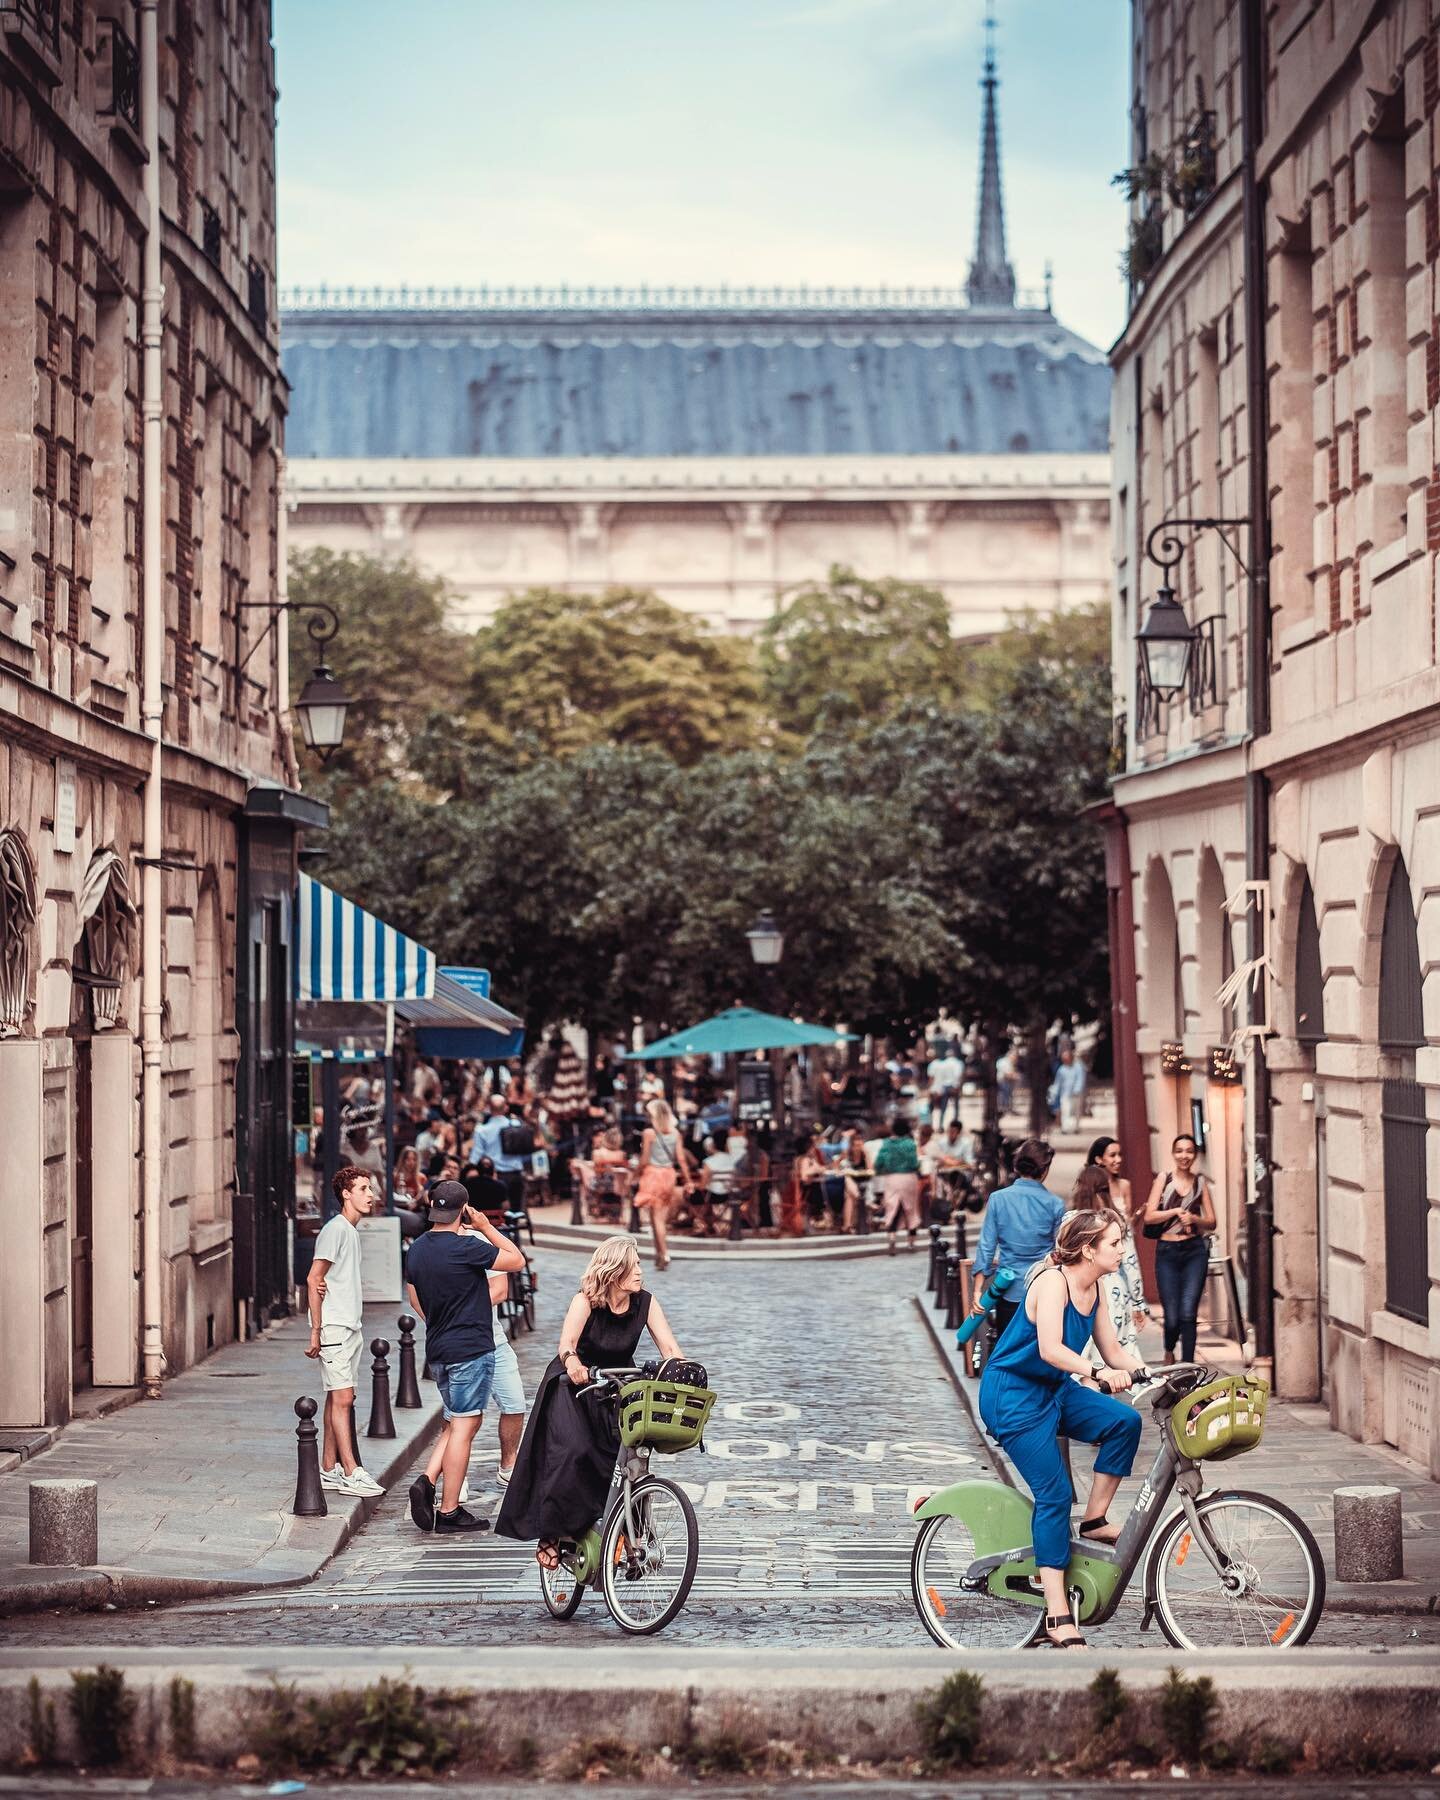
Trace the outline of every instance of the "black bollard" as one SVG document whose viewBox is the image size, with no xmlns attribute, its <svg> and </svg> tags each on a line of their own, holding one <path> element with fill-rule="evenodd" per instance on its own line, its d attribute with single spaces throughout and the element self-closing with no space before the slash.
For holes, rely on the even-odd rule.
<svg viewBox="0 0 1440 1800">
<path fill-rule="evenodd" d="M 571 1179 L 572 1199 L 572 1209 L 569 1223 L 573 1226 L 578 1226 L 584 1224 L 581 1195 L 581 1186 L 578 1173 L 572 1169 Z"/>
<path fill-rule="evenodd" d="M 628 1220 L 626 1230 L 631 1236 L 638 1236 L 640 1231 L 640 1218 L 639 1211 L 632 1196 L 630 1203 Z"/>
<path fill-rule="evenodd" d="M 295 1517 L 326 1517 L 328 1510 L 320 1477 L 320 1466 L 317 1428 L 313 1422 L 318 1406 L 313 1398 L 304 1395 L 294 1403 L 294 1410 L 300 1421 L 296 1429 L 297 1447 L 297 1481 L 292 1510 Z"/>
<path fill-rule="evenodd" d="M 738 1196 L 730 1196 L 729 1201 L 730 1218 L 728 1235 L 730 1241 L 740 1241 L 742 1237 L 742 1203 Z"/>
<path fill-rule="evenodd" d="M 370 1416 L 366 1435 L 370 1438 L 395 1438 L 397 1434 L 392 1414 L 389 1387 L 388 1341 L 378 1337 L 370 1343 L 374 1359 L 372 1366 L 372 1395 Z"/>
<path fill-rule="evenodd" d="M 948 1253 L 943 1237 L 935 1246 L 936 1270 L 934 1293 L 934 1305 L 937 1311 L 946 1309 L 948 1302 L 946 1279 L 947 1257 Z"/>
<path fill-rule="evenodd" d="M 416 1377 L 416 1361 L 414 1337 L 416 1321 L 410 1314 L 404 1314 L 397 1322 L 400 1334 L 399 1375 L 394 1405 L 402 1409 L 417 1409 L 423 1405 Z"/>
<path fill-rule="evenodd" d="M 955 1217 L 955 1252 L 960 1259 L 964 1260 L 968 1255 L 967 1223 L 958 1208 Z"/>
<path fill-rule="evenodd" d="M 938 1282 L 937 1251 L 943 1256 L 943 1237 L 941 1228 L 933 1223 L 930 1227 L 929 1260 L 926 1292 L 932 1294 L 936 1293 Z"/>
<path fill-rule="evenodd" d="M 951 1330 L 958 1329 L 963 1317 L 960 1302 L 960 1259 L 951 1251 L 946 1258 L 945 1284 L 946 1290 L 946 1327 Z"/>
</svg>

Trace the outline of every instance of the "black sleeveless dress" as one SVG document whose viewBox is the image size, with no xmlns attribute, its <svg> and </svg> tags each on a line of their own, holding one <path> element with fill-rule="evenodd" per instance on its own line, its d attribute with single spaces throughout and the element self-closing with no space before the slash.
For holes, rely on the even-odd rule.
<svg viewBox="0 0 1440 1800">
<path fill-rule="evenodd" d="M 575 1538 L 598 1522 L 605 1510 L 619 1448 L 615 1405 L 595 1393 L 579 1394 L 565 1375 L 558 1355 L 551 1360 L 538 1387 L 512 1474 L 494 1528 L 496 1534 L 520 1540 Z M 576 1352 L 587 1367 L 630 1367 L 648 1319 L 652 1295 L 644 1289 L 634 1294 L 624 1315 L 602 1308 L 593 1310 L 580 1336 Z"/>
</svg>

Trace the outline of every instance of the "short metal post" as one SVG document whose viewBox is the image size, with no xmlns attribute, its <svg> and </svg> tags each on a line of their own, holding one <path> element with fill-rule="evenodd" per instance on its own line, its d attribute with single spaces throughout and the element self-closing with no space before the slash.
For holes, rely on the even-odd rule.
<svg viewBox="0 0 1440 1800">
<path fill-rule="evenodd" d="M 569 1222 L 571 1226 L 581 1226 L 584 1222 L 580 1178 L 574 1164 L 571 1164 L 570 1179 L 572 1194 L 572 1202 L 571 1213 Z"/>
<path fill-rule="evenodd" d="M 297 1481 L 292 1510 L 295 1517 L 324 1517 L 328 1510 L 320 1477 L 319 1436 L 314 1420 L 318 1405 L 313 1398 L 304 1395 L 294 1403 L 294 1410 L 300 1421 L 296 1429 L 297 1447 Z"/>
<path fill-rule="evenodd" d="M 953 1251 L 947 1253 L 945 1275 L 946 1311 L 946 1328 L 951 1330 L 958 1329 L 964 1315 L 960 1303 L 960 1258 Z"/>
<path fill-rule="evenodd" d="M 943 1237 L 934 1245 L 935 1261 L 934 1305 L 936 1310 L 945 1310 L 948 1304 L 947 1287 L 947 1258 L 949 1254 Z"/>
<path fill-rule="evenodd" d="M 410 1314 L 404 1314 L 397 1322 L 400 1335 L 399 1374 L 394 1405 L 402 1409 L 417 1409 L 423 1405 L 416 1376 L 416 1357 L 414 1337 L 416 1321 Z"/>
<path fill-rule="evenodd" d="M 943 1237 L 941 1227 L 932 1223 L 930 1228 L 929 1261 L 926 1288 L 927 1293 L 932 1294 L 936 1292 L 938 1280 L 937 1251 L 943 1256 Z"/>
<path fill-rule="evenodd" d="M 968 1256 L 967 1223 L 962 1213 L 957 1207 L 954 1219 L 955 1233 L 955 1253 L 962 1260 Z"/>
<path fill-rule="evenodd" d="M 377 1337 L 370 1345 L 374 1360 L 372 1366 L 372 1395 L 370 1416 L 366 1435 L 370 1438 L 387 1439 L 397 1435 L 392 1413 L 389 1386 L 388 1341 Z"/>
<path fill-rule="evenodd" d="M 729 1198 L 730 1220 L 728 1237 L 730 1241 L 740 1241 L 742 1237 L 742 1203 L 738 1194 L 732 1194 Z"/>
<path fill-rule="evenodd" d="M 638 1237 L 640 1230 L 640 1220 L 638 1208 L 632 1195 L 630 1200 L 628 1220 L 626 1230 L 630 1235 Z"/>
</svg>

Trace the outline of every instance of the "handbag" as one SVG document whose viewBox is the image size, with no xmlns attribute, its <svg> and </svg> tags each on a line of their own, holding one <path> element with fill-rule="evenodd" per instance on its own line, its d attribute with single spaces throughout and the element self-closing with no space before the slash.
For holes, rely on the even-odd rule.
<svg viewBox="0 0 1440 1800">
<path fill-rule="evenodd" d="M 1175 1207 L 1167 1209 L 1167 1217 L 1153 1221 L 1144 1221 L 1142 1225 L 1143 1236 L 1148 1240 L 1158 1240 L 1171 1228 L 1177 1217 L 1200 1210 L 1198 1203 L 1205 1177 L 1197 1176 L 1196 1184 L 1189 1199 Z M 1168 1180 L 1161 1197 L 1173 1190 Z"/>
</svg>

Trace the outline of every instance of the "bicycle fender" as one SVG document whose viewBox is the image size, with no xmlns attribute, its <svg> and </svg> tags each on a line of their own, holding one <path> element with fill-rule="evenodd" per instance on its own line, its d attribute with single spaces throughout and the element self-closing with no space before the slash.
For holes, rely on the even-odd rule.
<svg viewBox="0 0 1440 1800">
<path fill-rule="evenodd" d="M 977 1556 L 986 1556 L 1030 1544 L 1032 1508 L 1030 1502 L 1014 1490 L 997 1482 L 971 1480 L 954 1484 L 933 1494 L 917 1508 L 914 1517 L 919 1521 L 946 1515 L 963 1518 L 975 1544 Z"/>
</svg>

